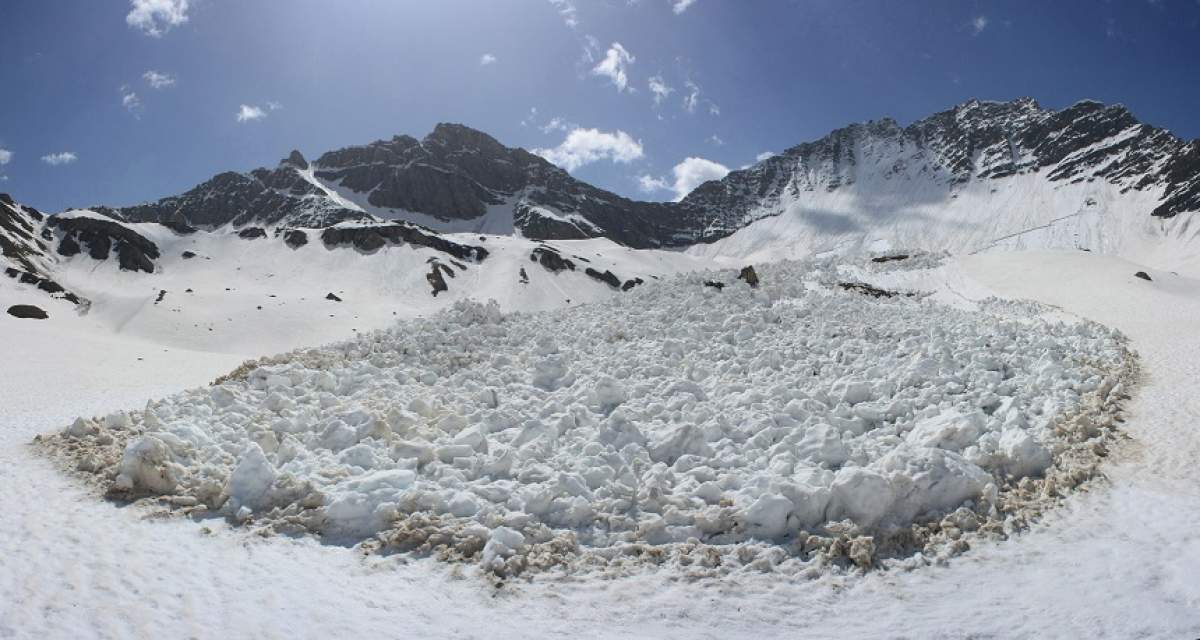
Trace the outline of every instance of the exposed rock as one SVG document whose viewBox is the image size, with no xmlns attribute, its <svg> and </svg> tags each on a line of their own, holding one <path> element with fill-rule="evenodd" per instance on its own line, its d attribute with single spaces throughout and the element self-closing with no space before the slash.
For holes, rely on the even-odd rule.
<svg viewBox="0 0 1200 640">
<path fill-rule="evenodd" d="M 294 249 L 298 248 L 307 244 L 308 240 L 307 234 L 303 231 L 298 229 L 289 229 L 284 234 L 284 242 L 290 247 Z"/>
<path fill-rule="evenodd" d="M 63 236 L 58 248 L 59 255 L 70 256 L 79 253 L 81 244 L 87 245 L 89 254 L 93 258 L 99 260 L 107 259 L 113 247 L 117 249 L 119 265 L 122 270 L 154 272 L 153 260 L 161 256 L 157 245 L 133 230 L 118 222 L 85 216 L 71 217 L 50 216 L 47 221 L 48 225 L 61 229 Z"/>
<path fill-rule="evenodd" d="M 487 257 L 488 251 L 484 248 L 456 243 L 406 223 L 394 223 L 365 226 L 327 228 L 321 233 L 322 240 L 327 247 L 334 247 L 342 245 L 351 245 L 365 252 L 373 252 L 388 244 L 408 243 L 437 250 L 464 261 L 480 262 Z"/>
<path fill-rule="evenodd" d="M 195 253 L 191 251 L 183 251 L 181 255 L 182 258 L 186 260 L 187 259 L 191 259 L 196 257 Z"/>
<path fill-rule="evenodd" d="M 1138 271 L 1134 275 L 1138 278 L 1148 281 L 1152 281 L 1152 278 L 1146 272 L 1142 271 Z"/>
<path fill-rule="evenodd" d="M 575 271 L 575 265 L 571 260 L 563 258 L 558 252 L 548 247 L 536 247 L 531 251 L 530 260 L 537 262 L 546 269 L 552 272 L 556 273 L 565 270 Z"/>
<path fill-rule="evenodd" d="M 726 286 L 725 283 L 714 281 L 708 280 L 703 281 L 704 286 L 714 288 L 720 291 Z"/>
<path fill-rule="evenodd" d="M 46 319 L 49 317 L 46 311 L 37 306 L 25 304 L 11 305 L 7 310 L 7 313 L 12 316 L 25 319 Z"/>
<path fill-rule="evenodd" d="M 621 288 L 622 291 L 628 291 L 636 286 L 643 284 L 644 282 L 640 277 L 636 277 L 625 281 Z"/>
<path fill-rule="evenodd" d="M 328 300 L 337 302 L 341 302 L 342 300 L 340 297 L 331 292 L 329 292 L 324 298 Z"/>
<path fill-rule="evenodd" d="M 432 294 L 435 298 L 440 292 L 447 291 L 448 287 L 443 275 L 444 274 L 454 277 L 454 272 L 448 267 L 435 260 L 431 260 L 431 271 L 426 276 L 427 280 L 432 288 Z"/>
<path fill-rule="evenodd" d="M 844 282 L 837 285 L 845 290 L 877 298 L 890 298 L 898 296 L 903 294 L 897 292 L 878 288 L 866 283 L 858 282 Z M 905 297 L 913 297 L 912 293 L 905 293 Z"/>
<path fill-rule="evenodd" d="M 245 239 L 265 238 L 267 234 L 264 228 L 258 227 L 247 227 L 238 232 L 238 237 Z"/>
<path fill-rule="evenodd" d="M 528 284 L 530 280 L 527 272 L 523 266 L 519 270 L 519 280 L 521 284 Z"/>
<path fill-rule="evenodd" d="M 621 280 L 614 274 L 610 271 L 607 270 L 602 273 L 590 267 L 585 269 L 585 274 L 592 278 L 605 283 L 614 288 L 620 288 L 621 284 Z"/>
<path fill-rule="evenodd" d="M 876 263 L 885 263 L 893 261 L 899 261 L 908 259 L 911 256 L 907 254 L 897 254 L 891 255 L 878 256 L 871 259 L 871 262 Z"/>
<path fill-rule="evenodd" d="M 746 282 L 750 287 L 755 288 L 758 286 L 759 282 L 758 276 L 753 266 L 749 265 L 741 269 L 736 279 Z"/>
</svg>

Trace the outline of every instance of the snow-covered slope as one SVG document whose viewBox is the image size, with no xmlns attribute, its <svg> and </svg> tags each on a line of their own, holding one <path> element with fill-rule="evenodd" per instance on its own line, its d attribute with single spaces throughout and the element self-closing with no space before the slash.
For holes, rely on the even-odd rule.
<svg viewBox="0 0 1200 640">
<path fill-rule="evenodd" d="M 705 183 L 681 203 L 720 211 L 713 233 L 734 232 L 729 237 L 690 249 L 697 256 L 765 259 L 806 256 L 814 252 L 919 248 L 963 253 L 1030 248 L 1070 248 L 1114 254 L 1165 268 L 1200 270 L 1199 227 L 1190 220 L 1200 208 L 1200 151 L 1196 142 L 1185 143 L 1163 130 L 1139 123 L 1126 108 L 1085 101 L 1060 111 L 1045 110 L 1028 98 L 1006 103 L 970 102 L 902 128 L 890 119 L 842 128 L 820 141 L 803 144 L 717 182 Z"/>
</svg>

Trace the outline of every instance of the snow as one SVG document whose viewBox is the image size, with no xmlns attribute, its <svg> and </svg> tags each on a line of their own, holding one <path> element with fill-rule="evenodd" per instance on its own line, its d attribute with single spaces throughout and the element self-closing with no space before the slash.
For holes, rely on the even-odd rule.
<svg viewBox="0 0 1200 640">
<path fill-rule="evenodd" d="M 716 572 L 729 573 L 760 552 L 746 543 L 808 543 L 808 535 L 837 537 L 846 518 L 862 532 L 890 539 L 963 507 L 1011 527 L 1020 526 L 994 496 L 1049 466 L 1050 450 L 1069 451 L 1064 422 L 1092 403 L 1108 407 L 1109 391 L 1122 379 L 1127 356 L 1120 336 L 1096 324 L 1049 322 L 998 303 L 970 311 L 904 298 L 886 302 L 827 286 L 837 267 L 828 261 L 763 266 L 759 290 L 738 282 L 717 293 L 694 274 L 646 285 L 606 303 L 533 314 L 501 314 L 498 304 L 460 303 L 441 313 L 320 349 L 302 349 L 212 387 L 182 392 L 66 445 L 125 446 L 111 488 L 128 493 L 177 496 L 217 514 L 346 542 L 388 535 L 411 520 L 430 521 L 437 534 L 475 546 L 461 531 L 506 526 L 526 536 L 529 553 L 544 553 L 546 544 L 571 547 L 552 563 L 574 567 L 623 560 L 636 545 L 651 544 L 675 556 L 702 542 L 727 559 Z M 771 565 L 780 571 L 841 570 L 823 554 L 790 549 Z M 1088 447 L 1105 442 L 1101 426 Z M 709 276 L 735 282 L 732 272 Z"/>
<path fill-rule="evenodd" d="M 1103 466 L 1107 482 L 1069 497 L 1029 531 L 1001 543 L 981 542 L 948 564 L 851 576 L 793 579 L 749 570 L 713 581 L 679 582 L 670 571 L 651 569 L 614 580 L 539 579 L 510 581 L 498 589 L 460 578 L 446 564 L 397 556 L 365 557 L 341 547 L 317 544 L 311 537 L 259 539 L 216 520 L 160 519 L 141 507 L 123 508 L 103 501 L 26 445 L 32 437 L 70 426 L 76 416 L 114 416 L 110 429 L 147 402 L 209 381 L 260 352 L 218 353 L 163 344 L 75 313 L 68 303 L 34 298 L 35 294 L 0 280 L 0 303 L 40 302 L 52 315 L 42 322 L 0 317 L 7 361 L 0 390 L 0 507 L 6 516 L 0 520 L 0 635 L 19 637 L 266 637 L 385 636 L 403 633 L 425 637 L 674 637 L 800 635 L 807 637 L 1193 637 L 1200 633 L 1200 605 L 1196 478 L 1200 444 L 1193 426 L 1200 413 L 1200 343 L 1185 321 L 1200 314 L 1200 281 L 1115 257 L 1084 253 L 1022 253 L 968 256 L 932 269 L 878 273 L 872 265 L 858 270 L 876 284 L 934 291 L 926 301 L 985 308 L 987 295 L 1037 299 L 1058 308 L 1060 318 L 1085 317 L 1121 330 L 1139 352 L 1144 378 L 1121 428 L 1132 438 Z M 464 531 L 505 561 L 521 552 L 522 541 L 500 528 Z M 770 499 L 755 511 L 755 524 L 770 528 L 783 501 Z M 415 405 L 398 422 L 427 418 L 432 407 Z M 921 495 L 951 498 L 958 487 L 929 487 Z M 404 483 L 403 475 L 377 478 L 380 490 Z M 848 552 L 855 557 L 871 553 L 860 537 Z M 906 467 L 941 463 L 920 458 L 903 460 Z M 679 385 L 674 393 L 698 397 L 694 387 Z M 1152 274 L 1150 284 L 1131 276 L 1140 269 Z M 664 352 L 687 352 L 685 345 L 664 346 Z M 249 325 L 264 338 L 270 325 Z M 79 426 L 83 435 L 99 424 Z"/>
</svg>

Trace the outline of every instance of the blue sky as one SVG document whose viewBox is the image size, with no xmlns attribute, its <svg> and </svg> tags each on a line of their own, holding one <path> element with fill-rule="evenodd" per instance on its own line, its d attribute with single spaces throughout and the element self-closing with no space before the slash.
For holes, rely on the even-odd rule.
<svg viewBox="0 0 1200 640">
<path fill-rule="evenodd" d="M 699 179 L 755 161 L 756 156 L 816 138 L 846 123 L 889 116 L 906 123 L 973 97 L 1003 100 L 1028 95 L 1055 109 L 1085 98 L 1127 104 L 1140 119 L 1190 139 L 1200 135 L 1200 5 L 1197 0 L 1017 1 L 556 0 L 4 0 L 0 7 L 4 33 L 0 83 L 0 190 L 47 211 L 94 204 L 125 205 L 181 192 L 220 171 L 272 166 L 295 147 L 312 158 L 321 152 L 403 133 L 422 137 L 439 121 L 460 122 L 488 132 L 507 145 L 537 149 L 589 182 L 631 197 L 667 200 Z"/>
</svg>

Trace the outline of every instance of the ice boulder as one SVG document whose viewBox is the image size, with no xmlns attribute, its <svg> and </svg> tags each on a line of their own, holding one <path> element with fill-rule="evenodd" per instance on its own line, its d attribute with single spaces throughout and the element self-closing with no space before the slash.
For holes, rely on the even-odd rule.
<svg viewBox="0 0 1200 640">
<path fill-rule="evenodd" d="M 745 512 L 745 520 L 747 532 L 753 536 L 768 540 L 783 537 L 788 531 L 787 520 L 794 508 L 793 503 L 787 498 L 777 494 L 767 494 L 758 498 Z"/>
<path fill-rule="evenodd" d="M 993 478 L 986 471 L 955 453 L 936 448 L 903 445 L 890 452 L 871 466 L 889 475 L 893 501 L 887 517 L 901 523 L 913 521 L 920 514 L 935 514 L 951 511 L 982 494 Z"/>
<path fill-rule="evenodd" d="M 256 510 L 270 506 L 270 489 L 277 475 L 275 469 L 257 443 L 251 443 L 245 449 L 240 460 L 229 477 L 226 488 L 234 509 L 245 507 Z"/>
<path fill-rule="evenodd" d="M 126 446 L 113 487 L 117 490 L 131 492 L 143 492 L 159 495 L 169 494 L 177 488 L 178 482 L 169 447 L 161 440 L 153 436 L 145 436 L 132 441 Z"/>
<path fill-rule="evenodd" d="M 893 488 L 890 479 L 878 471 L 862 467 L 846 467 L 837 472 L 831 487 L 830 502 L 827 509 L 828 518 L 835 521 L 847 518 L 865 528 L 873 527 L 887 516 L 894 502 Z"/>
<path fill-rule="evenodd" d="M 918 421 L 906 436 L 906 441 L 914 446 L 933 447 L 954 451 L 959 451 L 975 443 L 986 428 L 986 418 L 981 411 L 963 412 L 955 410 L 947 410 L 933 417 Z"/>
<path fill-rule="evenodd" d="M 1047 469 L 1051 462 L 1051 454 L 1046 448 L 1036 441 L 1030 433 L 1022 429 L 1014 428 L 1004 429 L 1001 434 L 999 442 L 999 452 L 1003 459 L 1002 469 L 1011 476 L 1019 478 L 1034 475 L 1039 475 Z"/>
<path fill-rule="evenodd" d="M 525 545 L 525 538 L 523 534 L 509 527 L 500 526 L 492 530 L 488 540 L 483 549 L 481 563 L 485 571 L 501 572 L 504 567 L 504 560 L 510 557 Z"/>
</svg>

